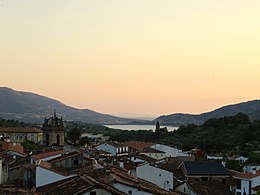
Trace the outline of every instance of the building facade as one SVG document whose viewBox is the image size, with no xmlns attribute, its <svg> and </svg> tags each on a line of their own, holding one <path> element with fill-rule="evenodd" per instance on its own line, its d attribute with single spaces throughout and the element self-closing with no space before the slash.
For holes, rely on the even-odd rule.
<svg viewBox="0 0 260 195">
<path fill-rule="evenodd" d="M 33 141 L 31 142 L 38 143 L 42 143 L 42 137 L 43 135 L 42 130 L 36 128 L 28 127 L 0 127 L 0 134 L 2 138 L 9 138 L 11 142 L 15 142 L 20 143 L 26 140 Z"/>
<path fill-rule="evenodd" d="M 54 116 L 47 119 L 48 118 L 45 118 L 43 126 L 43 144 L 46 146 L 63 146 L 64 144 L 65 129 L 64 128 L 62 117 L 57 117 L 56 112 L 54 112 Z"/>
</svg>

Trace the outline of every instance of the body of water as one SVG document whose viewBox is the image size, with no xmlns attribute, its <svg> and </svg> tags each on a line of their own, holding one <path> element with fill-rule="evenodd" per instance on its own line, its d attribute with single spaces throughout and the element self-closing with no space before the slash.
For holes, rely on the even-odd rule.
<svg viewBox="0 0 260 195">
<path fill-rule="evenodd" d="M 153 130 L 154 132 L 155 128 L 155 125 L 104 125 L 104 126 L 115 129 L 128 130 Z M 168 131 L 173 131 L 177 129 L 178 129 L 178 127 L 166 126 L 161 126 L 161 128 L 166 127 L 167 127 Z"/>
</svg>

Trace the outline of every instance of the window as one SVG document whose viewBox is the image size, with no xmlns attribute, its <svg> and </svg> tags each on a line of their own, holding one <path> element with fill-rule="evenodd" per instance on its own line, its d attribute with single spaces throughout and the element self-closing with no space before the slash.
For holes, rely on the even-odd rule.
<svg viewBox="0 0 260 195">
<path fill-rule="evenodd" d="M 96 195 L 96 191 L 92 191 L 91 193 L 90 191 L 90 195 Z"/>
<path fill-rule="evenodd" d="M 237 181 L 237 189 L 241 189 L 241 180 L 239 179 L 235 180 Z"/>
<path fill-rule="evenodd" d="M 226 184 L 226 179 L 223 178 L 222 180 L 222 184 Z"/>
<path fill-rule="evenodd" d="M 158 175 L 161 176 L 161 174 Z"/>
<path fill-rule="evenodd" d="M 202 181 L 208 181 L 208 177 L 202 177 Z"/>
<path fill-rule="evenodd" d="M 74 165 L 78 165 L 79 163 L 78 159 L 74 159 Z"/>
<path fill-rule="evenodd" d="M 128 193 L 128 195 L 132 195 L 132 190 L 129 190 Z"/>
</svg>

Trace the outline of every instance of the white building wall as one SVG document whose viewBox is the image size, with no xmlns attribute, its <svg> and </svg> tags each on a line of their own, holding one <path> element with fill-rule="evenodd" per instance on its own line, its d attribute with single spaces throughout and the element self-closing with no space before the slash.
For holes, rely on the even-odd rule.
<svg viewBox="0 0 260 195">
<path fill-rule="evenodd" d="M 155 159 L 159 160 L 165 158 L 166 156 L 166 154 L 164 153 L 140 153 L 143 154 L 152 158 Z"/>
<path fill-rule="evenodd" d="M 116 155 L 116 150 L 117 152 L 116 147 L 110 145 L 106 143 L 105 143 L 103 144 L 102 144 L 96 147 L 96 149 L 104 151 L 113 154 L 111 155 Z"/>
<path fill-rule="evenodd" d="M 257 177 L 252 180 L 252 187 L 256 187 L 256 186 L 260 185 L 260 176 Z"/>
<path fill-rule="evenodd" d="M 126 185 L 119 183 L 115 183 L 114 182 L 113 187 L 127 194 L 130 194 L 130 190 L 132 193 L 132 195 L 154 195 L 151 193 L 142 191 L 136 188 Z"/>
<path fill-rule="evenodd" d="M 0 158 L 0 184 L 4 183 L 3 182 L 4 177 L 3 174 L 3 169 L 2 162 L 3 164 L 3 159 Z"/>
<path fill-rule="evenodd" d="M 175 148 L 160 144 L 156 144 L 150 147 L 153 148 L 157 150 L 162 151 L 166 153 L 166 157 L 170 157 L 183 156 L 188 156 L 188 154 L 181 152 L 183 151 Z"/>
<path fill-rule="evenodd" d="M 175 188 L 175 191 L 184 193 L 188 195 L 197 195 L 197 194 L 193 192 L 193 190 L 186 184 L 188 183 L 184 183 L 180 185 Z"/>
<path fill-rule="evenodd" d="M 63 154 L 58 154 L 56 155 L 50 156 L 45 158 L 39 159 L 35 160 L 37 159 L 31 158 L 31 164 L 36 164 L 41 160 L 47 161 L 53 159 L 62 155 Z"/>
<path fill-rule="evenodd" d="M 248 165 L 249 166 L 244 166 L 243 169 L 244 172 L 247 173 L 251 173 L 255 170 L 258 171 L 260 171 L 260 166 L 256 166 Z"/>
<path fill-rule="evenodd" d="M 173 177 L 174 177 L 173 173 L 170 172 L 153 166 L 150 166 L 149 164 L 145 164 L 136 168 L 136 173 L 137 177 L 145 180 L 155 184 L 164 189 L 168 188 L 173 189 Z"/>
<path fill-rule="evenodd" d="M 71 177 L 72 176 L 64 176 L 48 170 L 38 166 L 36 168 L 36 188 L 41 186 L 45 185 L 58 181 Z"/>
<path fill-rule="evenodd" d="M 236 192 L 240 192 L 242 195 L 244 192 L 248 195 L 249 193 L 249 181 L 251 180 L 243 180 L 242 178 L 241 183 L 241 189 L 236 189 Z M 260 176 L 257 177 L 252 179 L 251 182 L 252 180 L 251 186 L 252 188 L 257 186 L 260 185 Z M 254 190 L 251 190 L 251 194 L 253 191 Z"/>
</svg>

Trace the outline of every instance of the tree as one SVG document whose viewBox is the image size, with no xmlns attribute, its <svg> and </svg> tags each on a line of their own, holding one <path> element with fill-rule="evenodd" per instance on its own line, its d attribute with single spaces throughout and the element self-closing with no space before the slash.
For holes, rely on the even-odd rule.
<svg viewBox="0 0 260 195">
<path fill-rule="evenodd" d="M 239 163 L 239 161 L 235 160 L 227 160 L 226 163 L 225 167 L 229 169 L 235 170 L 238 171 L 242 171 L 242 167 Z"/>
<path fill-rule="evenodd" d="M 159 131 L 160 129 L 160 125 L 158 120 L 156 123 L 156 127 L 155 131 Z"/>
<path fill-rule="evenodd" d="M 21 144 L 24 148 L 25 151 L 29 153 L 30 152 L 34 150 L 37 146 L 38 145 L 33 142 L 28 140 L 26 140 L 21 143 Z"/>
<path fill-rule="evenodd" d="M 80 140 L 81 134 L 81 130 L 77 128 L 75 128 L 71 129 L 70 131 L 68 131 L 67 135 L 67 139 L 73 143 L 75 146 L 76 144 L 76 142 Z"/>
</svg>

